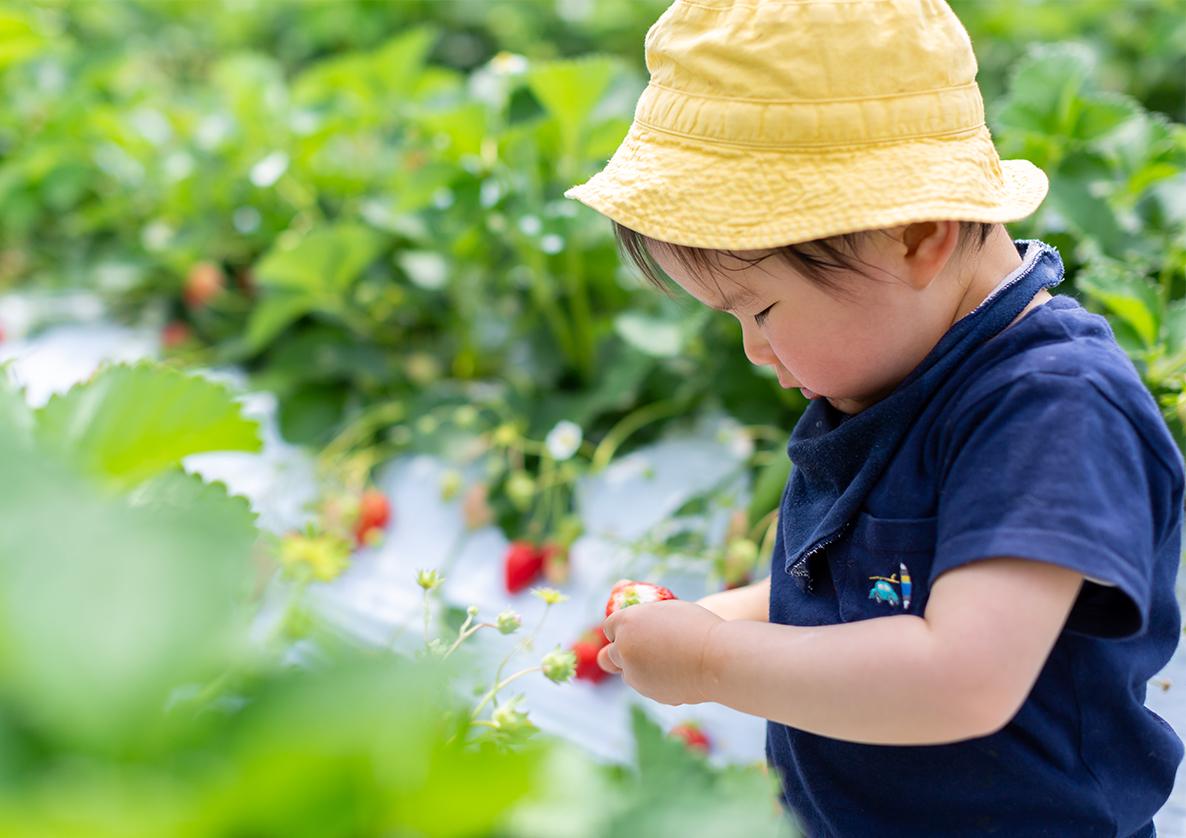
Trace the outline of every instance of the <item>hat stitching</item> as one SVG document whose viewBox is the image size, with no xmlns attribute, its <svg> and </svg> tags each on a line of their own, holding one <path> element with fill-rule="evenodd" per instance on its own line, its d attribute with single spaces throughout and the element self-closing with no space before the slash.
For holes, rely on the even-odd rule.
<svg viewBox="0 0 1186 838">
<path fill-rule="evenodd" d="M 872 101 L 926 95 L 951 91 L 978 88 L 977 82 L 973 81 L 967 83 L 936 88 L 896 93 L 822 99 L 777 99 L 725 96 L 696 92 L 669 86 L 652 80 L 649 86 L 686 96 L 721 101 L 766 104 L 803 104 L 808 105 Z"/>
<path fill-rule="evenodd" d="M 681 132 L 659 126 L 636 117 L 635 123 L 650 130 L 686 139 L 720 146 L 733 147 L 793 150 L 800 149 L 817 149 L 824 148 L 837 150 L 856 147 L 865 147 L 875 145 L 897 145 L 920 139 L 927 139 L 974 134 L 986 126 L 984 122 L 970 127 L 944 132 L 906 135 L 898 138 L 839 143 L 830 142 L 803 144 L 748 143 L 743 141 L 733 140 L 728 141 Z"/>
<path fill-rule="evenodd" d="M 848 5 L 891 5 L 896 0 L 789 0 L 789 2 L 766 2 L 756 5 L 736 3 L 730 3 L 726 5 L 713 5 L 701 2 L 693 2 L 693 0 L 676 0 L 672 5 L 689 6 L 714 11 L 730 11 L 734 9 L 741 9 L 749 11 L 756 11 L 763 8 L 782 8 L 794 6 L 825 6 Z M 931 16 L 939 16 L 943 11 L 939 11 Z"/>
</svg>

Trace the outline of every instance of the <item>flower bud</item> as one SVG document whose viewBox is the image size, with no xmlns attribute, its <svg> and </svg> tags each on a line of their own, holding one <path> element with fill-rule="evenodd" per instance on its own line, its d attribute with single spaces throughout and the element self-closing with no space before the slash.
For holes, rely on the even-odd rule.
<svg viewBox="0 0 1186 838">
<path fill-rule="evenodd" d="M 522 618 L 518 613 L 508 610 L 499 614 L 497 618 L 497 627 L 500 633 L 507 635 L 511 634 L 518 630 L 522 624 Z"/>
<path fill-rule="evenodd" d="M 506 492 L 513 505 L 520 511 L 526 510 L 534 498 L 535 490 L 535 482 L 529 474 L 524 471 L 515 471 L 509 477 L 506 484 Z"/>
<path fill-rule="evenodd" d="M 457 495 L 461 488 L 462 484 L 462 477 L 460 473 L 452 468 L 443 473 L 440 482 L 440 492 L 441 500 L 446 502 L 451 500 Z"/>
<path fill-rule="evenodd" d="M 421 570 L 417 571 L 417 583 L 426 591 L 431 591 L 438 587 L 443 583 L 444 579 L 435 568 L 430 570 Z"/>
<path fill-rule="evenodd" d="M 564 683 L 570 681 L 575 674 L 576 662 L 575 653 L 570 650 L 563 649 L 559 646 L 548 654 L 540 661 L 544 676 L 556 683 Z"/>
</svg>

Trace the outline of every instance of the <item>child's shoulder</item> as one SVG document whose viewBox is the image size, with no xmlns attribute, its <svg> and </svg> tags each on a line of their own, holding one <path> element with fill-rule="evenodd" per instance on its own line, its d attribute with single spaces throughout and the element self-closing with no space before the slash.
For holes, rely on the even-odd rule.
<svg viewBox="0 0 1186 838">
<path fill-rule="evenodd" d="M 1183 459 L 1157 404 L 1128 353 L 1118 344 L 1107 318 L 1088 311 L 1073 297 L 1058 294 L 991 339 L 971 355 L 945 411 L 951 416 L 978 423 L 991 411 L 997 419 L 1006 417 L 1017 407 L 1035 403 L 1041 406 L 1037 415 L 1048 417 L 1049 424 L 1031 431 L 1038 433 L 1059 433 L 1061 424 L 1083 420 L 1086 413 L 1102 412 L 1118 419 L 1124 417 L 1167 466 L 1180 473 Z M 1033 418 L 1033 409 L 1023 412 Z"/>
<path fill-rule="evenodd" d="M 1087 311 L 1075 298 L 1065 295 L 1056 295 L 989 340 L 968 358 L 967 373 L 957 401 L 963 406 L 983 400 L 1019 384 L 1041 387 L 1041 381 L 1063 376 L 1078 382 L 1083 389 L 1094 388 L 1102 395 L 1126 403 L 1135 398 L 1138 407 L 1156 406 L 1136 367 L 1117 341 L 1106 317 Z"/>
</svg>

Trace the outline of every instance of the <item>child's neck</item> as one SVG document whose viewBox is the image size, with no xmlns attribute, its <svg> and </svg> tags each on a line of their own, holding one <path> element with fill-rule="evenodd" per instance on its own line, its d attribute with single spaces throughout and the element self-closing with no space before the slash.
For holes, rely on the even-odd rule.
<svg viewBox="0 0 1186 838">
<path fill-rule="evenodd" d="M 962 298 L 953 322 L 957 321 L 980 305 L 1005 277 L 1021 266 L 1022 260 L 1006 229 L 1002 226 L 997 226 L 982 247 L 968 263 L 971 279 L 966 276 L 962 278 L 967 290 Z M 1034 297 L 1013 322 L 1024 316 L 1028 311 L 1050 299 L 1051 295 L 1043 288 Z"/>
</svg>

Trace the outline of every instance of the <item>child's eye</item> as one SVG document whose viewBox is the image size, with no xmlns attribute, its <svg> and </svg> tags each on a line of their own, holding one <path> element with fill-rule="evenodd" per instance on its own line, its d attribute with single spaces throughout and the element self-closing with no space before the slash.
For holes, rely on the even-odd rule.
<svg viewBox="0 0 1186 838">
<path fill-rule="evenodd" d="M 766 319 L 770 310 L 775 306 L 773 304 L 754 316 L 755 323 L 760 326 L 764 325 Z"/>
</svg>

